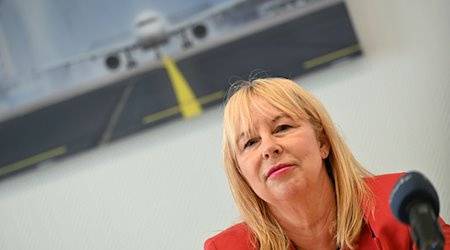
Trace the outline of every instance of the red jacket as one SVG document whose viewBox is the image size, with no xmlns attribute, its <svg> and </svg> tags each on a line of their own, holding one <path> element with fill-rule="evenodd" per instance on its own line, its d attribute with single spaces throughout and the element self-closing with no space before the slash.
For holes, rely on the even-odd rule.
<svg viewBox="0 0 450 250">
<path fill-rule="evenodd" d="M 375 202 L 375 207 L 372 213 L 365 211 L 366 223 L 363 229 L 356 249 L 372 250 L 391 250 L 416 249 L 412 241 L 408 227 L 395 219 L 390 209 L 389 202 L 390 193 L 395 183 L 403 174 L 388 174 L 366 179 L 366 182 L 374 194 Z M 204 245 L 204 250 L 254 250 L 252 242 L 254 238 L 245 223 L 240 223 L 231 227 L 208 239 Z M 445 249 L 450 250 L 450 225 L 447 224 L 439 217 L 444 232 L 445 242 Z M 295 249 L 292 245 L 290 249 Z"/>
</svg>

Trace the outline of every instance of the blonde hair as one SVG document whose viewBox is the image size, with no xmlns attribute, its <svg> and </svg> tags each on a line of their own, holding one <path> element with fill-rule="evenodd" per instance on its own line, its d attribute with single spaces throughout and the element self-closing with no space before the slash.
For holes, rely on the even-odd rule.
<svg viewBox="0 0 450 250">
<path fill-rule="evenodd" d="M 313 126 L 318 137 L 328 139 L 330 146 L 330 153 L 326 164 L 334 185 L 336 197 L 336 226 L 335 230 L 337 243 L 342 247 L 353 249 L 356 245 L 364 223 L 364 213 L 363 208 L 366 204 L 361 203 L 370 201 L 370 192 L 362 178 L 371 174 L 360 165 L 338 132 L 326 110 L 318 100 L 291 80 L 280 78 L 268 78 L 266 79 L 257 79 L 250 82 L 242 81 L 235 83 L 230 89 L 224 112 L 223 149 L 225 170 L 231 190 L 240 212 L 242 218 L 252 232 L 255 239 L 255 248 L 264 249 L 289 249 L 291 243 L 284 231 L 270 212 L 266 203 L 256 195 L 241 174 L 236 158 L 237 146 L 237 127 L 239 123 L 246 128 L 250 128 L 251 115 L 250 107 L 254 106 L 252 100 L 256 97 L 262 97 L 270 104 L 292 118 L 308 119 Z"/>
</svg>

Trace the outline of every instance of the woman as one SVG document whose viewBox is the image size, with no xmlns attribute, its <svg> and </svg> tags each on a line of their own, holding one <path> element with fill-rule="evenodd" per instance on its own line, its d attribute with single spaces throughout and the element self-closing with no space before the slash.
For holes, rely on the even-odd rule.
<svg viewBox="0 0 450 250">
<path fill-rule="evenodd" d="M 334 249 L 412 249 L 413 245 L 408 228 L 396 220 L 390 213 L 388 199 L 391 189 L 400 175 L 394 174 L 374 177 L 359 164 L 337 131 L 328 113 L 317 99 L 290 80 L 280 78 L 256 79 L 251 82 L 240 81 L 230 91 L 224 114 L 224 154 L 225 168 L 232 193 L 242 216 L 243 222 L 233 226 L 206 241 L 205 249 Z M 441 220 L 447 238 L 450 233 L 450 227 Z"/>
</svg>

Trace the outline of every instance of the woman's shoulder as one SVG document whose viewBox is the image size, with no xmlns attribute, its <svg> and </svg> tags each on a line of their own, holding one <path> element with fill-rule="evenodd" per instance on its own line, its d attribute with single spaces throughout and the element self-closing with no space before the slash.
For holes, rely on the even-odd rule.
<svg viewBox="0 0 450 250">
<path fill-rule="evenodd" d="M 391 174 L 386 174 L 367 177 L 364 180 L 370 190 L 371 194 L 371 202 L 366 203 L 369 207 L 365 207 L 366 215 L 366 219 L 371 217 L 370 215 L 374 212 L 379 212 L 382 214 L 386 213 L 390 215 L 390 208 L 389 201 L 392 190 L 396 183 L 404 173 L 389 173 Z M 394 219 L 393 216 L 389 216 L 390 219 Z"/>
<path fill-rule="evenodd" d="M 248 227 L 245 223 L 238 223 L 224 230 L 213 236 L 205 241 L 204 246 L 204 250 L 247 250 L 254 249 L 253 242 L 255 242 L 251 239 L 254 239 L 251 232 Z"/>
<path fill-rule="evenodd" d="M 406 174 L 403 172 L 399 172 L 397 173 L 391 173 L 376 175 L 365 177 L 365 181 L 368 182 L 380 182 L 380 181 L 384 182 L 388 181 L 389 182 L 395 182 L 402 176 Z"/>
<path fill-rule="evenodd" d="M 401 176 L 402 176 L 406 173 L 388 173 L 390 174 L 385 174 L 372 176 L 364 178 L 365 182 L 371 190 L 373 192 L 378 195 L 389 196 L 391 191 L 395 184 Z"/>
<path fill-rule="evenodd" d="M 366 207 L 365 212 L 366 222 L 370 229 L 372 236 L 383 249 L 411 249 L 412 243 L 408 227 L 395 218 L 391 211 L 389 201 L 391 192 L 396 183 L 404 173 L 393 173 L 391 174 L 384 174 L 365 178 L 365 181 L 373 195 L 373 200 L 369 203 L 371 207 Z"/>
</svg>

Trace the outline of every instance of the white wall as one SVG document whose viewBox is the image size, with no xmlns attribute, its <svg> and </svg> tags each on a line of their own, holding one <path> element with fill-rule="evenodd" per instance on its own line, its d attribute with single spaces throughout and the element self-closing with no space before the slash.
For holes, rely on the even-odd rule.
<svg viewBox="0 0 450 250">
<path fill-rule="evenodd" d="M 221 106 L 206 111 L 203 116 L 186 121 L 178 121 L 132 136 L 121 141 L 50 165 L 45 168 L 11 177 L 0 182 L 0 249 L 193 249 L 201 249 L 204 239 L 239 219 L 226 183 L 221 160 Z M 350 146 L 362 163 L 375 173 L 418 170 L 426 174 L 435 185 L 440 196 L 442 216 L 450 221 L 450 200 L 447 182 L 450 176 L 450 72 L 450 27 L 450 1 L 372 1 L 350 0 L 348 6 L 365 53 L 364 57 L 335 65 L 328 69 L 297 79 L 300 84 L 318 96 L 329 110 Z"/>
</svg>

